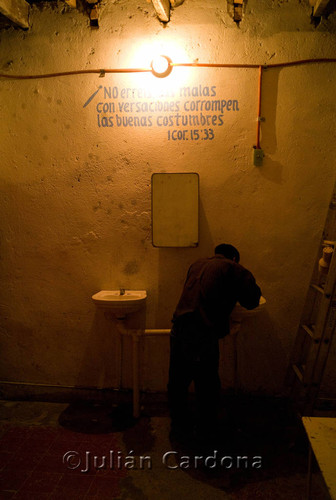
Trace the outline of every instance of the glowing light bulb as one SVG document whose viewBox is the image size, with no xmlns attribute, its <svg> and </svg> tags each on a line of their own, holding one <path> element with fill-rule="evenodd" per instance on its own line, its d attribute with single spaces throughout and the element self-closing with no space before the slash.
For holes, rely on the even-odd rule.
<svg viewBox="0 0 336 500">
<path fill-rule="evenodd" d="M 167 56 L 161 55 L 154 58 L 151 64 L 152 72 L 156 77 L 163 78 L 167 76 L 171 73 L 172 69 L 172 60 Z"/>
</svg>

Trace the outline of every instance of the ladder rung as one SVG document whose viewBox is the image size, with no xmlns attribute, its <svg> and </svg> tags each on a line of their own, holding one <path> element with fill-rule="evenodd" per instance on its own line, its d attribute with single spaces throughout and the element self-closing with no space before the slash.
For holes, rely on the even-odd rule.
<svg viewBox="0 0 336 500">
<path fill-rule="evenodd" d="M 314 284 L 309 285 L 315 290 L 318 291 L 318 292 L 323 294 L 324 292 L 324 288 L 322 286 Z"/>
<path fill-rule="evenodd" d="M 298 366 L 296 364 L 292 364 L 292 367 L 295 373 L 301 382 L 303 382 L 303 374 L 300 370 Z"/>
<path fill-rule="evenodd" d="M 314 337 L 314 331 L 313 326 L 309 327 L 308 325 L 303 325 L 305 324 L 301 325 L 302 329 L 309 335 L 311 339 L 315 341 L 318 340 L 318 339 Z"/>
</svg>

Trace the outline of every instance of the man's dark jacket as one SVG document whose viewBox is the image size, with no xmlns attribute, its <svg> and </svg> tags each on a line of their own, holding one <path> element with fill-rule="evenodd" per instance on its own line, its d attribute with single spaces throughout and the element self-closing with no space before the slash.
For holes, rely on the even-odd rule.
<svg viewBox="0 0 336 500">
<path fill-rule="evenodd" d="M 191 321 L 199 327 L 205 334 L 221 338 L 229 333 L 229 317 L 237 301 L 246 309 L 253 309 L 258 306 L 261 292 L 251 272 L 239 264 L 216 253 L 215 257 L 198 259 L 189 269 L 182 294 L 173 316 L 172 322 L 177 325 L 185 321 Z"/>
</svg>

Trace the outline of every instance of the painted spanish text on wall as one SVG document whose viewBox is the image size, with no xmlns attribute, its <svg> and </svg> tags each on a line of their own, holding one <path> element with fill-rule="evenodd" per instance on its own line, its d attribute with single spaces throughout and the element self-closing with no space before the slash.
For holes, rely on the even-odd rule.
<svg viewBox="0 0 336 500">
<path fill-rule="evenodd" d="M 129 129 L 158 127 L 165 131 L 168 140 L 177 141 L 186 141 L 213 140 L 217 129 L 225 124 L 225 114 L 239 111 L 239 103 L 237 99 L 228 98 L 224 99 L 218 96 L 216 86 L 197 85 L 184 87 L 158 95 L 145 88 L 136 88 L 101 86 L 88 98 L 83 107 L 87 106 L 94 100 L 96 112 L 97 127 L 102 128 L 125 128 Z"/>
</svg>

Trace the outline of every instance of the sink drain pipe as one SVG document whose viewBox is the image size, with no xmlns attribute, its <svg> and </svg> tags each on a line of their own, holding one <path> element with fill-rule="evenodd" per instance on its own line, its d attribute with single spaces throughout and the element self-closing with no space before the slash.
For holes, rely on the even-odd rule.
<svg viewBox="0 0 336 500">
<path fill-rule="evenodd" d="M 156 336 L 169 335 L 171 330 L 169 329 L 127 329 L 124 324 L 122 319 L 119 319 L 117 322 L 120 335 L 126 335 L 132 337 L 132 378 L 133 400 L 133 417 L 137 419 L 140 415 L 140 396 L 139 373 L 139 346 L 140 338 L 144 336 Z"/>
<path fill-rule="evenodd" d="M 170 334 L 171 330 L 169 329 L 146 329 L 142 330 L 130 329 L 126 329 L 123 323 L 119 320 L 119 330 L 122 335 L 132 336 L 132 355 L 133 361 L 132 372 L 133 406 L 133 418 L 139 418 L 140 414 L 140 396 L 139 373 L 139 346 L 140 338 L 144 336 L 166 336 Z M 235 393 L 238 389 L 238 370 L 237 347 L 237 335 L 240 327 L 240 323 L 236 325 L 237 330 L 232 336 L 233 340 L 234 354 L 234 383 Z"/>
</svg>

